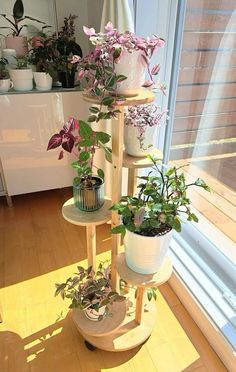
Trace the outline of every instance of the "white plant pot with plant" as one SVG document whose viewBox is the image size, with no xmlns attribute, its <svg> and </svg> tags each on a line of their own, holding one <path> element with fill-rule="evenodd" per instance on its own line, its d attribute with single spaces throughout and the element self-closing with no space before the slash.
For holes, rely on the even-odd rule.
<svg viewBox="0 0 236 372">
<path fill-rule="evenodd" d="M 110 135 L 103 132 L 97 132 L 92 129 L 89 124 L 81 120 L 77 121 L 75 118 L 71 118 L 63 127 L 61 131 L 55 134 L 50 138 L 47 149 L 51 150 L 61 146 L 62 148 L 59 155 L 59 159 L 62 159 L 64 150 L 74 155 L 77 159 L 72 163 L 72 167 L 77 170 L 77 177 L 74 178 L 73 183 L 73 192 L 75 205 L 78 209 L 89 212 L 100 209 L 104 203 L 104 174 L 103 170 L 95 166 L 94 161 L 95 152 L 100 148 L 104 151 L 106 160 L 111 161 L 111 149 L 106 145 L 110 140 Z M 97 175 L 94 174 L 94 167 L 96 170 Z"/>
<path fill-rule="evenodd" d="M 23 21 L 29 20 L 37 22 L 45 25 L 45 22 L 40 21 L 32 17 L 24 15 L 24 8 L 22 0 L 16 0 L 13 7 L 12 19 L 5 15 L 6 14 L 1 14 L 5 21 L 9 22 L 9 27 L 3 26 L 5 27 L 0 27 L 0 29 L 9 29 L 11 32 L 11 34 L 5 37 L 5 42 L 6 48 L 10 49 L 14 49 L 16 52 L 16 56 L 20 58 L 25 56 L 28 51 L 28 45 L 26 36 L 21 36 L 21 31 L 22 33 L 23 28 L 27 27 L 27 24 L 22 24 Z"/>
<path fill-rule="evenodd" d="M 53 80 L 50 74 L 46 72 L 33 72 L 33 75 L 36 86 L 36 89 L 40 91 L 47 91 L 51 90 L 52 86 L 52 82 Z"/>
<path fill-rule="evenodd" d="M 122 197 L 120 201 L 112 206 L 111 209 L 116 211 L 123 217 L 123 224 L 113 228 L 111 233 L 121 233 L 124 237 L 126 263 L 133 271 L 144 274 L 152 274 L 158 271 L 162 264 L 168 249 L 171 237 L 172 230 L 181 231 L 181 214 L 187 215 L 187 220 L 197 222 L 198 218 L 190 209 L 190 201 L 185 193 L 189 187 L 195 186 L 200 187 L 208 191 L 210 190 L 204 181 L 199 178 L 193 182 L 187 184 L 184 174 L 177 171 L 182 167 L 175 167 L 168 168 L 158 162 L 160 161 L 149 155 L 149 157 L 153 164 L 152 171 L 146 176 L 138 177 L 143 181 L 137 186 L 140 190 L 137 197 L 129 196 Z"/>
<path fill-rule="evenodd" d="M 145 156 L 152 152 L 154 143 L 156 136 L 156 132 L 158 127 L 159 127 L 166 121 L 167 115 L 166 116 L 167 111 L 160 112 L 160 108 L 154 104 L 148 104 L 144 105 L 130 106 L 125 114 L 125 118 L 124 139 L 125 149 L 126 153 L 132 156 L 141 157 Z"/>
<path fill-rule="evenodd" d="M 56 283 L 56 290 L 55 295 L 60 294 L 63 300 L 68 298 L 71 302 L 69 308 L 75 311 L 84 311 L 84 316 L 93 321 L 99 321 L 110 314 L 110 308 L 113 303 L 117 301 L 121 302 L 125 300 L 125 297 L 112 290 L 110 282 L 111 278 L 111 272 L 110 265 L 106 265 L 106 261 L 100 263 L 98 267 L 98 271 L 96 272 L 90 267 L 86 269 L 81 266 L 77 267 L 78 271 L 71 277 L 66 280 L 66 282 L 60 284 Z"/>
<path fill-rule="evenodd" d="M 9 70 L 10 76 L 14 86 L 14 90 L 19 91 L 29 91 L 33 89 L 33 74 L 32 69 L 27 67 L 27 60 L 24 56 L 24 58 L 18 58 L 17 61 L 17 65 L 16 69 L 11 69 Z"/>
<path fill-rule="evenodd" d="M 0 93 L 4 93 L 9 91 L 9 89 L 13 87 L 13 83 L 10 80 L 9 76 L 9 72 L 7 68 L 8 63 L 7 59 L 3 58 L 0 58 Z"/>
</svg>

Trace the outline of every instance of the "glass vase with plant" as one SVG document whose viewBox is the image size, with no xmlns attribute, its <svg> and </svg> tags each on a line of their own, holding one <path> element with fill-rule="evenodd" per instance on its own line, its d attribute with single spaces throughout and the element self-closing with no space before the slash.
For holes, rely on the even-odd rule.
<svg viewBox="0 0 236 372">
<path fill-rule="evenodd" d="M 64 151 L 71 153 L 75 158 L 71 165 L 77 172 L 77 177 L 74 178 L 73 184 L 74 198 L 76 207 L 82 210 L 91 211 L 101 208 L 104 203 L 104 174 L 103 170 L 95 165 L 94 158 L 97 150 L 102 149 L 105 154 L 105 158 L 109 161 L 111 161 L 111 150 L 107 145 L 110 140 L 110 136 L 106 133 L 93 130 L 88 123 L 81 120 L 77 121 L 75 118 L 71 118 L 63 127 L 59 133 L 55 134 L 50 138 L 47 149 L 49 150 L 61 147 L 61 150 L 59 154 L 59 160 L 63 158 L 64 154 Z"/>
<path fill-rule="evenodd" d="M 5 14 L 0 14 L 9 25 L 10 26 L 4 26 L 0 27 L 0 29 L 10 30 L 10 37 L 9 35 L 5 37 L 6 48 L 11 49 L 16 49 L 17 57 L 21 57 L 25 55 L 28 51 L 27 38 L 22 36 L 21 35 L 22 30 L 29 25 L 22 23 L 28 20 L 36 22 L 42 24 L 46 23 L 30 16 L 24 15 L 24 6 L 22 0 L 16 0 L 13 7 L 12 19 Z"/>
<path fill-rule="evenodd" d="M 70 309 L 76 309 L 83 310 L 86 316 L 91 320 L 101 321 L 105 316 L 112 316 L 111 309 L 111 305 L 118 300 L 120 302 L 125 300 L 125 297 L 120 295 L 115 291 L 112 290 L 110 282 L 111 278 L 111 272 L 110 265 L 106 265 L 106 262 L 101 262 L 96 272 L 90 267 L 86 269 L 81 266 L 76 267 L 78 271 L 72 276 L 68 278 L 64 283 L 58 284 L 57 282 L 55 295 L 60 294 L 63 299 L 68 299 L 72 302 L 69 306 Z"/>
<path fill-rule="evenodd" d="M 198 218 L 192 211 L 190 207 L 191 202 L 187 195 L 187 190 L 191 187 L 199 187 L 207 191 L 211 191 L 209 187 L 203 180 L 199 178 L 189 183 L 186 180 L 184 173 L 178 171 L 182 168 L 174 166 L 166 169 L 160 161 L 150 155 L 147 156 L 153 163 L 152 169 L 147 176 L 138 177 L 142 182 L 137 186 L 139 191 L 137 196 L 123 196 L 120 201 L 112 206 L 111 209 L 116 211 L 122 216 L 122 224 L 113 228 L 111 233 L 120 233 L 125 236 L 124 241 L 126 252 L 126 261 L 129 267 L 135 271 L 145 273 L 152 273 L 158 270 L 162 263 L 168 248 L 171 236 L 172 229 L 180 233 L 182 221 L 180 215 L 185 215 L 188 221 L 198 222 Z"/>
<path fill-rule="evenodd" d="M 146 104 L 144 105 L 139 105 L 129 106 L 125 114 L 125 122 L 124 139 L 125 149 L 126 153 L 132 156 L 145 156 L 153 150 L 153 143 L 154 141 L 156 128 L 160 127 L 161 125 L 165 123 L 168 118 L 167 114 L 167 110 L 160 112 L 160 107 L 155 104 Z"/>
</svg>

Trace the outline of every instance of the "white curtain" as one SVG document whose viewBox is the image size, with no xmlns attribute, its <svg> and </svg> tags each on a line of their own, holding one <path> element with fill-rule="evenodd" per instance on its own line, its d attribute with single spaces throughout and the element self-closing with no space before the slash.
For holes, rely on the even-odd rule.
<svg viewBox="0 0 236 372">
<path fill-rule="evenodd" d="M 102 16 L 101 24 L 101 28 L 100 29 L 102 33 L 104 30 L 105 25 L 110 21 L 113 23 L 114 27 L 118 29 L 121 33 L 127 30 L 133 32 L 134 32 L 134 22 L 131 9 L 130 7 L 129 0 L 104 0 Z"/>
</svg>

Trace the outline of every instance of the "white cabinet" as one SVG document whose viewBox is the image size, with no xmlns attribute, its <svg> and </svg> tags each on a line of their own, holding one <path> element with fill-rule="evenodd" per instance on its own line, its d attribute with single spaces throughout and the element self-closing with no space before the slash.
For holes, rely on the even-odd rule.
<svg viewBox="0 0 236 372">
<path fill-rule="evenodd" d="M 0 95 L 0 155 L 7 187 L 8 195 L 14 195 L 70 186 L 71 186 L 75 171 L 71 168 L 70 164 L 73 159 L 70 154 L 60 161 L 58 159 L 59 149 L 46 151 L 49 138 L 60 129 L 69 116 L 74 116 L 83 120 L 87 118 L 88 106 L 82 99 L 81 92 L 50 92 L 48 93 L 39 93 L 17 94 Z"/>
</svg>

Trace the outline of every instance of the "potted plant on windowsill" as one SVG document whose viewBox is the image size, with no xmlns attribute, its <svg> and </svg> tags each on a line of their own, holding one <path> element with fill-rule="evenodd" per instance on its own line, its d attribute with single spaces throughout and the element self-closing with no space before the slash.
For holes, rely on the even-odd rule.
<svg viewBox="0 0 236 372">
<path fill-rule="evenodd" d="M 77 71 L 77 64 L 79 60 L 82 56 L 82 50 L 80 46 L 76 43 L 75 38 L 75 19 L 78 17 L 75 15 L 70 15 L 64 18 L 64 26 L 59 30 L 58 37 L 54 39 L 53 45 L 54 49 L 54 61 L 58 75 L 59 80 L 61 83 L 63 88 L 74 88 L 76 69 Z"/>
<path fill-rule="evenodd" d="M 197 216 L 191 211 L 190 206 L 191 202 L 186 193 L 189 187 L 195 186 L 210 191 L 206 183 L 200 178 L 190 184 L 186 183 L 184 174 L 178 172 L 180 168 L 172 167 L 163 171 L 163 165 L 158 165 L 158 159 L 148 155 L 153 164 L 153 169 L 147 176 L 139 177 L 142 181 L 138 186 L 140 190 L 137 197 L 129 196 L 122 197 L 120 201 L 112 206 L 111 209 L 116 211 L 122 216 L 123 222 L 122 224 L 113 228 L 111 233 L 121 233 L 124 237 L 126 264 L 134 271 L 144 274 L 151 274 L 156 272 L 161 266 L 168 249 L 173 229 L 180 233 L 182 220 L 179 218 L 182 214 L 186 215 L 188 221 L 198 222 Z"/>
<path fill-rule="evenodd" d="M 0 93 L 2 93 L 6 92 L 13 86 L 11 80 L 10 82 L 9 72 L 7 68 L 8 62 L 5 58 L 0 58 Z"/>
<path fill-rule="evenodd" d="M 64 150 L 75 155 L 76 160 L 72 162 L 72 167 L 76 169 L 77 173 L 77 177 L 74 178 L 73 185 L 73 190 L 75 206 L 81 210 L 86 211 L 93 211 L 101 208 L 104 203 L 104 173 L 102 169 L 96 167 L 94 163 L 94 157 L 97 150 L 101 148 L 104 152 L 107 160 L 111 162 L 111 150 L 107 145 L 111 137 L 107 133 L 94 131 L 87 123 L 81 120 L 78 121 L 72 117 L 63 127 L 59 133 L 53 135 L 49 141 L 47 150 L 54 149 L 60 147 L 62 148 L 59 155 L 59 159 L 63 159 Z M 96 176 L 94 170 L 96 170 Z"/>
<path fill-rule="evenodd" d="M 111 274 L 110 265 L 105 267 L 105 263 L 100 263 L 97 272 L 93 271 L 92 267 L 85 269 L 80 266 L 77 267 L 78 271 L 74 275 L 74 276 L 67 279 L 66 282 L 60 284 L 56 284 L 56 290 L 55 295 L 60 294 L 63 299 L 67 298 L 72 302 L 68 307 L 74 311 L 82 310 L 87 318 L 94 321 L 100 321 L 105 317 L 111 315 L 110 310 L 110 306 L 116 301 L 124 301 L 125 297 L 112 290 L 110 283 L 110 272 Z"/>
<path fill-rule="evenodd" d="M 29 20 L 43 24 L 45 24 L 45 22 L 40 21 L 32 17 L 24 15 L 24 8 L 22 0 L 16 0 L 14 4 L 13 11 L 13 21 L 5 14 L 0 14 L 10 25 L 8 26 L 0 27 L 0 29 L 6 29 L 11 30 L 11 35 L 6 36 L 5 39 L 6 48 L 16 50 L 16 57 L 23 57 L 27 54 L 28 50 L 27 38 L 25 36 L 21 36 L 22 29 L 28 26 L 25 24 L 21 25 L 24 20 Z"/>
<path fill-rule="evenodd" d="M 126 153 L 132 156 L 142 157 L 148 155 L 153 149 L 153 141 L 154 143 L 156 129 L 166 122 L 167 118 L 167 110 L 161 112 L 159 107 L 155 104 L 147 104 L 145 105 L 129 106 L 127 112 L 125 112 L 125 116 L 124 139 L 125 149 Z"/>
<path fill-rule="evenodd" d="M 15 69 L 11 69 L 9 70 L 10 76 L 14 86 L 14 90 L 19 91 L 29 91 L 33 89 L 33 74 L 32 69 L 28 67 L 28 60 L 27 56 L 22 58 L 17 58 L 17 65 Z"/>
<path fill-rule="evenodd" d="M 33 74 L 36 85 L 36 89 L 42 91 L 46 91 L 52 89 L 52 83 L 53 79 L 52 78 L 54 70 L 55 69 L 53 60 L 54 54 L 53 41 L 53 37 L 46 33 L 45 29 L 51 26 L 43 26 L 41 31 L 38 35 L 33 37 L 30 41 L 31 48 L 28 55 L 28 59 L 29 63 L 35 66 L 37 70 Z"/>
</svg>

